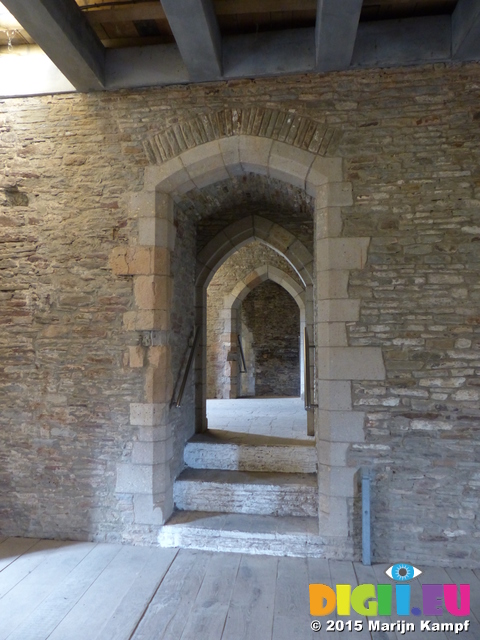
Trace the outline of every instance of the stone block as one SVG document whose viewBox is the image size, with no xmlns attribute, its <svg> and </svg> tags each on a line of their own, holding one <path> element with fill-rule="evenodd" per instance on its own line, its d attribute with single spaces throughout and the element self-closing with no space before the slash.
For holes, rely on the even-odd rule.
<svg viewBox="0 0 480 640">
<path fill-rule="evenodd" d="M 197 261 L 200 265 L 204 265 L 211 269 L 214 269 L 222 258 L 235 250 L 235 248 L 230 240 L 222 230 L 200 251 L 197 258 Z"/>
<path fill-rule="evenodd" d="M 182 163 L 192 180 L 200 176 L 206 171 L 220 167 L 225 168 L 223 157 L 218 140 L 214 140 L 186 150 L 182 153 L 180 157 Z"/>
<path fill-rule="evenodd" d="M 317 377 L 321 380 L 385 380 L 385 368 L 383 360 L 381 348 L 377 347 L 320 347 L 316 349 L 317 361 Z"/>
<path fill-rule="evenodd" d="M 328 512 L 319 519 L 319 536 L 334 537 L 338 539 L 342 537 L 346 537 L 348 530 L 348 507 L 346 499 L 343 497 L 332 497 L 327 499 L 328 502 L 327 506 Z"/>
<path fill-rule="evenodd" d="M 131 193 L 129 199 L 129 212 L 132 217 L 156 217 L 156 200 L 157 194 L 155 190 L 143 190 L 143 191 Z"/>
<path fill-rule="evenodd" d="M 291 262 L 299 268 L 304 265 L 311 263 L 313 257 L 306 247 L 298 240 L 295 240 L 288 248 L 288 249 L 285 253 L 285 257 Z"/>
<path fill-rule="evenodd" d="M 347 347 L 348 345 L 345 322 L 324 322 L 318 324 L 316 327 L 316 347 Z"/>
<path fill-rule="evenodd" d="M 161 403 L 169 403 L 172 401 L 173 389 L 173 382 L 172 373 L 170 369 L 149 366 L 146 371 L 144 392 L 147 403 L 152 403 L 156 404 Z"/>
<path fill-rule="evenodd" d="M 191 179 L 180 158 L 176 157 L 159 165 L 146 167 L 145 172 L 145 176 L 144 187 L 146 191 L 160 191 L 164 193 L 169 194 L 175 191 L 184 192 L 195 187 Z"/>
<path fill-rule="evenodd" d="M 172 279 L 168 276 L 137 276 L 134 280 L 134 288 L 135 304 L 139 309 L 150 310 L 170 310 L 171 305 L 172 285 Z"/>
<path fill-rule="evenodd" d="M 139 311 L 134 311 L 123 313 L 123 323 L 125 331 L 144 331 L 159 330 L 157 331 L 168 330 L 170 327 L 170 313 L 165 310 L 143 310 Z"/>
<path fill-rule="evenodd" d="M 145 403 L 130 403 L 130 424 L 136 426 L 156 427 L 158 425 L 164 425 L 166 418 L 167 405 L 164 403 L 159 404 Z"/>
<path fill-rule="evenodd" d="M 330 494 L 332 498 L 339 497 L 351 498 L 356 494 L 356 483 L 355 476 L 357 472 L 356 468 L 346 467 L 332 467 L 330 471 L 331 476 L 330 480 L 331 492 Z"/>
<path fill-rule="evenodd" d="M 340 237 L 342 232 L 343 224 L 341 213 L 341 208 L 336 206 L 322 207 L 319 205 L 323 203 L 316 203 L 315 208 L 315 234 L 316 240 L 320 240 L 324 238 L 333 238 Z"/>
<path fill-rule="evenodd" d="M 147 465 L 123 463 L 118 463 L 117 468 L 116 493 L 143 494 L 152 494 L 154 482 L 157 491 L 162 491 L 165 486 L 166 469 L 160 467 L 165 465 Z M 154 478 L 154 469 L 156 473 Z"/>
<path fill-rule="evenodd" d="M 287 250 L 295 241 L 295 236 L 285 229 L 277 224 L 273 224 L 270 230 L 266 239 L 267 242 L 276 249 L 285 254 Z"/>
<path fill-rule="evenodd" d="M 173 506 L 170 510 L 168 507 L 168 501 L 165 500 L 165 494 L 156 494 L 155 501 L 151 495 L 141 494 L 135 494 L 133 499 L 135 524 L 156 526 L 160 526 L 164 524 L 170 516 L 173 511 Z"/>
<path fill-rule="evenodd" d="M 140 442 L 161 442 L 172 438 L 172 425 L 165 422 L 168 418 L 168 404 L 155 406 L 164 406 L 163 417 L 163 423 L 155 426 L 140 426 L 137 435 L 137 440 Z"/>
<path fill-rule="evenodd" d="M 316 199 L 316 208 L 339 207 L 349 206 L 353 205 L 352 186 L 350 182 L 330 182 L 320 186 L 316 189 L 316 193 L 311 193 Z"/>
<path fill-rule="evenodd" d="M 175 244 L 176 232 L 176 228 L 174 224 L 166 219 L 150 218 L 140 218 L 138 221 L 138 240 L 140 245 L 149 246 L 163 247 L 173 251 Z"/>
<path fill-rule="evenodd" d="M 223 138 L 218 141 L 219 148 L 222 155 L 224 164 L 228 172 L 232 175 L 237 175 L 240 168 L 240 160 L 238 144 L 239 140 L 238 136 Z"/>
<path fill-rule="evenodd" d="M 333 442 L 342 442 L 346 443 L 363 442 L 365 438 L 364 433 L 364 426 L 365 416 L 364 412 L 352 411 L 331 411 L 319 410 L 317 418 L 318 424 L 318 439 Z"/>
<path fill-rule="evenodd" d="M 317 442 L 317 446 L 318 462 L 323 465 L 332 466 L 344 466 L 346 463 L 346 455 L 350 445 L 348 442 L 330 442 L 319 440 Z"/>
<path fill-rule="evenodd" d="M 306 179 L 315 158 L 313 154 L 309 152 L 281 142 L 275 141 L 272 146 L 269 159 L 269 176 L 283 181 L 303 189 L 305 186 Z"/>
<path fill-rule="evenodd" d="M 192 179 L 196 187 L 199 189 L 214 183 L 230 179 L 230 175 L 227 171 L 223 164 L 216 166 L 213 165 L 215 164 L 212 159 L 209 163 L 205 163 L 205 168 L 201 174 Z M 221 157 L 217 161 L 218 163 L 222 162 Z"/>
<path fill-rule="evenodd" d="M 317 318 L 319 323 L 342 322 L 359 321 L 360 311 L 360 299 L 328 299 L 326 300 L 319 301 L 318 306 Z"/>
<path fill-rule="evenodd" d="M 140 441 L 136 441 L 133 443 L 132 456 L 132 463 L 137 464 L 163 464 L 169 462 L 173 456 L 173 438 L 169 438 L 168 440 L 152 441 L 148 442 Z"/>
<path fill-rule="evenodd" d="M 231 224 L 226 228 L 224 230 L 225 235 L 229 238 L 233 245 L 236 245 L 254 236 L 254 232 L 253 217 L 247 216 L 248 217 L 239 220 Z"/>
<path fill-rule="evenodd" d="M 322 300 L 341 299 L 348 298 L 348 291 L 349 271 L 345 270 L 336 270 L 334 271 L 323 271 L 318 274 L 317 281 L 317 293 L 320 307 L 323 303 Z"/>
<path fill-rule="evenodd" d="M 117 247 L 112 251 L 109 264 L 113 272 L 117 275 L 147 275 L 152 274 L 165 275 L 169 275 L 170 271 L 170 253 L 168 249 L 161 247 L 132 246 L 134 247 Z"/>
<path fill-rule="evenodd" d="M 129 346 L 129 364 L 130 368 L 141 368 L 144 366 L 145 358 L 145 348 L 139 345 L 135 346 Z"/>
<path fill-rule="evenodd" d="M 239 139 L 239 155 L 241 166 L 245 172 L 252 172 L 263 175 L 268 175 L 269 158 L 273 142 L 271 139 L 251 136 L 241 136 Z"/>
<path fill-rule="evenodd" d="M 351 386 L 351 381 L 341 381 L 319 380 L 317 383 L 317 391 L 318 405 L 320 409 L 332 411 L 349 411 L 352 409 Z"/>
<path fill-rule="evenodd" d="M 315 198 L 318 187 L 319 187 L 331 182 L 336 183 L 341 183 L 343 180 L 343 175 L 342 158 L 316 156 L 311 166 L 306 178 L 306 187 L 307 193 Z"/>
<path fill-rule="evenodd" d="M 357 238 L 326 238 L 316 242 L 317 252 L 317 272 L 320 277 L 320 272 L 330 270 L 340 270 L 361 269 L 365 266 L 370 238 L 363 237 Z"/>
<path fill-rule="evenodd" d="M 274 223 L 260 216 L 253 215 L 253 223 L 254 227 L 255 237 L 261 240 L 267 240 L 271 230 L 274 225 Z"/>
</svg>

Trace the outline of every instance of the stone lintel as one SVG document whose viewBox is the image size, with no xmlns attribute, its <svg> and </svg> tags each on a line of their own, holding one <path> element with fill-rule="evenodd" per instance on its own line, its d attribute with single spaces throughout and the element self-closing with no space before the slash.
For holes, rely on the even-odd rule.
<svg viewBox="0 0 480 640">
<path fill-rule="evenodd" d="M 321 380 L 385 380 L 385 368 L 382 355 L 382 351 L 380 347 L 321 347 L 316 350 L 318 369 L 318 378 Z"/>
</svg>

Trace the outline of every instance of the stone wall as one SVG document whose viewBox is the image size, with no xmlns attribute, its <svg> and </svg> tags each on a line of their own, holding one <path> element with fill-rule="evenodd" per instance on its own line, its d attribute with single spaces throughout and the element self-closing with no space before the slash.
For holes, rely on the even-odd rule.
<svg viewBox="0 0 480 640">
<path fill-rule="evenodd" d="M 144 403 L 142 367 L 132 367 L 131 355 L 142 336 L 123 330 L 122 314 L 133 307 L 132 277 L 113 275 L 107 263 L 113 247 L 135 243 L 138 222 L 129 213 L 127 192 L 141 190 L 147 160 L 143 140 L 188 118 L 212 111 L 243 108 L 277 110 L 308 117 L 341 133 L 332 152 L 344 159 L 345 177 L 353 186 L 353 206 L 342 208 L 343 236 L 371 236 L 367 266 L 350 277 L 349 294 L 361 300 L 360 321 L 348 323 L 348 344 L 382 347 L 387 375 L 386 381 L 353 383 L 354 407 L 366 413 L 365 442 L 350 447 L 349 465 L 374 468 L 373 539 L 375 561 L 405 559 L 413 562 L 479 565 L 480 451 L 479 373 L 480 365 L 479 273 L 480 269 L 480 67 L 476 64 L 400 69 L 359 71 L 107 93 L 50 96 L 0 101 L 0 489 L 1 493 L 0 528 L 3 534 L 114 540 L 135 538 L 132 496 L 115 493 L 116 463 L 129 460 L 138 429 L 129 425 L 129 403 Z M 188 333 L 187 322 L 178 337 L 181 344 Z"/>
<path fill-rule="evenodd" d="M 300 314 L 298 306 L 290 294 L 275 282 L 265 281 L 249 293 L 243 302 L 241 310 L 242 342 L 252 354 L 251 362 L 246 365 L 254 368 L 254 396 L 300 396 L 300 362 L 299 358 L 300 342 Z"/>
<path fill-rule="evenodd" d="M 258 267 L 269 265 L 278 268 L 299 283 L 299 278 L 295 271 L 283 257 L 265 244 L 255 241 L 239 249 L 222 264 L 212 279 L 207 289 L 207 393 L 209 398 L 231 398 L 231 362 L 228 357 L 232 347 L 230 339 L 226 340 L 224 332 L 224 319 L 222 315 L 225 304 L 225 297 L 232 293 L 236 285 Z M 255 382 L 253 378 L 250 385 L 242 388 L 245 395 L 254 395 Z M 250 367 L 248 377 L 254 372 Z M 236 344 L 232 345 L 236 352 Z M 242 382 L 244 377 L 241 373 Z"/>
</svg>

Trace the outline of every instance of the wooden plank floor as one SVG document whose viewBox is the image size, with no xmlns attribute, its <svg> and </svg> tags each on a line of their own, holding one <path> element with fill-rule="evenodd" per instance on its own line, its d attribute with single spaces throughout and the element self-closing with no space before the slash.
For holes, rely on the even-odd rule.
<svg viewBox="0 0 480 640">
<path fill-rule="evenodd" d="M 363 621 L 363 631 L 334 630 L 327 632 L 325 618 L 320 618 L 323 628 L 318 632 L 312 632 L 308 590 L 309 583 L 340 584 L 389 583 L 384 572 L 388 565 L 369 567 L 356 563 L 310 558 L 291 558 L 87 543 L 81 543 L 0 537 L 0 640 L 155 640 L 298 640 L 354 638 L 376 640 L 418 639 L 426 634 L 420 631 L 420 618 L 408 617 L 407 622 L 415 621 L 417 631 L 403 634 L 399 631 L 368 631 L 368 621 L 353 612 L 350 618 L 343 618 L 333 613 L 326 618 L 343 624 L 347 619 Z M 423 574 L 412 583 L 412 606 L 417 604 L 423 583 L 466 583 L 471 585 L 471 606 L 469 638 L 480 640 L 480 570 L 422 568 Z M 444 640 L 465 637 L 467 632 L 438 631 L 433 637 Z M 465 618 L 456 618 L 445 611 L 443 616 L 431 619 L 435 622 L 460 622 Z M 398 618 L 394 613 L 391 618 L 376 618 L 382 622 L 395 622 Z"/>
</svg>

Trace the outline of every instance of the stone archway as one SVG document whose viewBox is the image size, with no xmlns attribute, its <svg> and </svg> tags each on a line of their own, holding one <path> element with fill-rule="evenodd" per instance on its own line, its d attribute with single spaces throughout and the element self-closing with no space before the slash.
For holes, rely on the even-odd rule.
<svg viewBox="0 0 480 640">
<path fill-rule="evenodd" d="M 236 334 L 238 316 L 242 303 L 249 293 L 262 283 L 268 281 L 274 282 L 280 286 L 292 297 L 299 309 L 300 321 L 300 392 L 303 397 L 303 359 L 301 355 L 303 351 L 303 332 L 306 322 L 305 288 L 300 286 L 293 278 L 284 271 L 272 265 L 260 265 L 239 281 L 228 295 L 224 296 L 222 313 L 223 323 L 221 334 L 223 341 L 230 345 L 230 350 L 237 356 L 230 361 L 230 385 L 229 398 L 236 398 L 238 394 L 238 377 L 239 373 Z"/>
<path fill-rule="evenodd" d="M 364 412 L 352 409 L 351 382 L 355 380 L 381 380 L 386 376 L 380 348 L 348 346 L 346 323 L 359 319 L 360 300 L 348 298 L 349 271 L 364 268 L 370 238 L 341 237 L 342 229 L 341 207 L 352 204 L 351 185 L 343 179 L 342 158 L 326 157 L 294 145 L 299 134 L 287 143 L 269 136 L 246 135 L 241 132 L 214 132 L 215 140 L 194 142 L 191 148 L 145 170 L 144 191 L 131 194 L 130 213 L 138 218 L 138 241 L 135 246 L 118 248 L 112 255 L 111 265 L 115 273 L 133 275 L 135 308 L 124 315 L 125 331 L 159 331 L 164 337 L 159 344 L 144 348 L 131 348 L 130 364 L 145 370 L 144 403 L 131 404 L 131 425 L 139 430 L 133 445 L 131 460 L 117 464 L 117 493 L 132 495 L 135 507 L 135 525 L 155 526 L 164 523 L 173 509 L 173 478 L 170 474 L 173 438 L 169 406 L 172 390 L 168 336 L 170 330 L 171 280 L 169 265 L 175 242 L 173 204 L 178 194 L 248 171 L 273 177 L 304 189 L 315 198 L 315 262 L 307 263 L 301 247 L 287 240 L 283 251 L 302 263 L 299 273 L 314 274 L 317 282 L 314 302 L 318 309 L 315 322 L 318 404 L 316 415 L 319 479 L 319 530 L 330 555 L 353 557 L 353 544 L 350 530 L 352 500 L 355 494 L 355 469 L 346 465 L 346 452 L 351 445 L 364 440 Z M 205 282 L 212 267 L 236 245 L 225 231 L 218 236 L 217 246 L 210 246 L 201 270 Z M 266 230 L 263 222 L 254 220 L 253 224 L 264 236 L 274 232 L 272 222 Z M 238 223 L 235 229 L 238 239 L 245 232 Z M 197 321 L 201 321 L 201 308 L 197 307 Z M 318 123 L 308 123 L 315 129 Z"/>
</svg>

